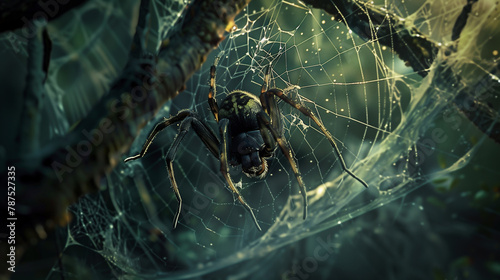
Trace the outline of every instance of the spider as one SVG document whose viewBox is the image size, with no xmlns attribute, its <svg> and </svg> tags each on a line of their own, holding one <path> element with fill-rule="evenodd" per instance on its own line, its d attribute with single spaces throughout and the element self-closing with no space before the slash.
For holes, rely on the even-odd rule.
<svg viewBox="0 0 500 280">
<path fill-rule="evenodd" d="M 307 218 L 307 198 L 306 189 L 292 151 L 283 135 L 281 127 L 281 113 L 277 106 L 275 96 L 279 98 L 313 120 L 317 124 L 332 146 L 341 163 L 343 170 L 367 188 L 367 184 L 348 169 L 334 140 L 321 121 L 314 115 L 312 111 L 299 102 L 294 101 L 278 88 L 268 89 L 271 67 L 267 66 L 263 83 L 261 88 L 260 99 L 248 92 L 237 90 L 230 93 L 223 99 L 219 106 L 215 100 L 216 90 L 216 72 L 217 58 L 210 70 L 210 86 L 208 96 L 208 101 L 210 108 L 219 127 L 220 141 L 209 126 L 193 110 L 181 110 L 176 115 L 164 120 L 157 124 L 149 135 L 139 154 L 125 159 L 125 163 L 143 157 L 157 134 L 164 129 L 175 123 L 180 122 L 179 131 L 169 149 L 166 156 L 166 165 L 170 180 L 178 202 L 178 208 L 173 221 L 173 229 L 177 226 L 181 211 L 182 199 L 174 176 L 173 161 L 179 145 L 191 127 L 214 157 L 218 158 L 220 162 L 220 171 L 227 182 L 230 189 L 239 201 L 250 214 L 258 230 L 262 230 L 251 208 L 235 186 L 229 174 L 229 163 L 233 166 L 241 165 L 243 173 L 250 177 L 261 179 L 266 176 L 268 168 L 266 159 L 272 157 L 278 145 L 289 162 L 298 182 L 303 200 L 303 219 Z"/>
</svg>

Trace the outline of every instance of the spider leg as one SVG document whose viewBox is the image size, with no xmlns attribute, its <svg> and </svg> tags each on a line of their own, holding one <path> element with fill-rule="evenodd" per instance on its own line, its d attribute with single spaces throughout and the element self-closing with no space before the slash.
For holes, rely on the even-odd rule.
<svg viewBox="0 0 500 280">
<path fill-rule="evenodd" d="M 263 94 L 268 91 L 268 86 L 270 78 L 270 73 L 271 67 L 269 65 L 266 67 L 265 74 L 263 84 L 261 88 L 261 94 Z"/>
<path fill-rule="evenodd" d="M 288 160 L 290 164 L 298 182 L 301 192 L 303 199 L 303 219 L 306 219 L 307 215 L 307 205 L 308 207 L 306 188 L 302 178 L 296 162 L 293 157 L 293 153 L 286 140 L 282 136 L 280 132 L 276 130 L 276 128 L 271 125 L 271 119 L 265 112 L 260 112 L 257 116 L 260 128 L 261 133 L 266 142 L 268 133 L 267 130 L 271 131 L 272 135 L 283 153 Z"/>
<path fill-rule="evenodd" d="M 188 116 L 192 114 L 192 112 L 187 110 L 182 110 L 176 115 L 169 118 L 164 118 L 164 120 L 157 124 L 149 135 L 145 143 L 142 148 L 140 153 L 134 156 L 126 158 L 123 162 L 129 162 L 127 161 L 135 160 L 144 156 L 148 149 L 150 145 L 151 144 L 158 133 L 167 127 L 175 123 L 183 120 Z"/>
<path fill-rule="evenodd" d="M 175 229 L 177 226 L 179 218 L 181 213 L 182 203 L 182 198 L 179 191 L 175 178 L 173 167 L 173 161 L 179 145 L 189 130 L 192 124 L 193 118 L 189 117 L 184 119 L 180 125 L 179 129 L 179 133 L 175 136 L 174 140 L 169 149 L 166 156 L 166 165 L 169 176 L 170 181 L 178 202 L 178 208 L 173 221 L 173 228 Z"/>
<path fill-rule="evenodd" d="M 234 185 L 231 178 L 229 174 L 228 161 L 229 141 L 228 126 L 229 120 L 225 119 L 221 119 L 219 123 L 220 133 L 222 139 L 220 155 L 220 170 L 227 182 L 231 190 L 236 196 L 239 201 L 246 209 L 251 215 L 253 220 L 259 231 L 261 231 L 261 228 L 253 212 L 249 205 L 245 202 L 243 198 L 237 189 Z"/>
<path fill-rule="evenodd" d="M 218 139 L 215 135 L 211 128 L 208 126 L 197 117 L 193 117 L 192 124 L 193 127 L 195 131 L 198 136 L 202 141 L 215 158 L 219 158 L 219 149 L 220 143 Z"/>
<path fill-rule="evenodd" d="M 176 228 L 180 215 L 182 207 L 182 200 L 175 178 L 173 167 L 173 162 L 179 145 L 192 126 L 198 136 L 202 141 L 210 152 L 218 159 L 220 142 L 219 141 L 211 129 L 204 123 L 200 120 L 194 112 L 187 110 L 183 110 L 176 115 L 157 124 L 149 136 L 141 151 L 141 153 L 135 156 L 125 159 L 125 163 L 127 161 L 138 159 L 144 155 L 157 134 L 162 130 L 172 124 L 177 122 L 182 121 L 179 128 L 179 132 L 175 137 L 166 155 L 166 165 L 170 181 L 178 202 L 178 208 L 173 221 L 173 228 Z"/>
<path fill-rule="evenodd" d="M 262 85 L 260 98 L 261 104 L 266 113 L 270 116 L 271 123 L 273 127 L 275 127 L 280 133 L 282 130 L 280 111 L 278 109 L 276 100 L 275 100 L 274 96 L 268 96 L 265 94 L 268 90 L 270 77 L 270 73 L 271 67 L 267 66 L 264 79 L 263 85 Z"/>
<path fill-rule="evenodd" d="M 167 169 L 172 186 L 178 202 L 178 209 L 174 217 L 173 224 L 173 228 L 176 228 L 181 212 L 182 204 L 182 200 L 175 178 L 173 167 L 173 162 L 178 148 L 183 139 L 188 132 L 192 126 L 198 136 L 209 150 L 217 157 L 219 150 L 219 141 L 210 128 L 200 120 L 193 114 L 182 121 L 179 128 L 179 132 L 176 136 L 167 153 L 166 158 L 166 163 Z"/>
<path fill-rule="evenodd" d="M 217 103 L 215 99 L 216 91 L 216 79 L 215 81 L 216 75 L 216 66 L 218 62 L 219 58 L 220 57 L 217 57 L 214 62 L 210 69 L 210 87 L 208 97 L 208 102 L 210 106 L 210 108 L 214 116 L 214 117 L 217 122 L 219 121 L 218 112 L 219 111 Z"/>
<path fill-rule="evenodd" d="M 271 97 L 274 95 L 278 97 L 310 118 L 318 125 L 323 133 L 327 138 L 334 149 L 334 150 L 338 157 L 342 167 L 344 171 L 359 182 L 366 188 L 368 188 L 368 184 L 349 170 L 347 167 L 338 147 L 333 137 L 328 131 L 323 124 L 314 114 L 311 110 L 303 105 L 304 104 L 297 103 L 284 94 L 282 90 L 278 89 L 270 89 L 264 93 L 264 99 L 272 99 Z M 261 93 L 261 99 L 263 98 Z"/>
</svg>

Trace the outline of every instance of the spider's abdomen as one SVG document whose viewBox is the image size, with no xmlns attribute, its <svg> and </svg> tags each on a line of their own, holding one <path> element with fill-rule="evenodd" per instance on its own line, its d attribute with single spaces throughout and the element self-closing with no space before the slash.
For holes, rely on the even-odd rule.
<svg viewBox="0 0 500 280">
<path fill-rule="evenodd" d="M 259 130 L 259 126 L 256 115 L 263 110 L 259 99 L 255 96 L 249 93 L 242 91 L 234 91 L 229 94 L 222 102 L 219 107 L 219 119 L 225 118 L 229 120 L 229 124 L 232 135 L 238 135 L 239 133 L 256 130 Z"/>
</svg>

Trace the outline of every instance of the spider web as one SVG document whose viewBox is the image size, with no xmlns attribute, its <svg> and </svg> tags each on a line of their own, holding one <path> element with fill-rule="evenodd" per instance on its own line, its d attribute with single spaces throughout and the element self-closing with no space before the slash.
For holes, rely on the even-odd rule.
<svg viewBox="0 0 500 280">
<path fill-rule="evenodd" d="M 339 226 L 374 209 L 385 205 L 430 182 L 446 190 L 452 186 L 452 173 L 466 166 L 486 136 L 482 135 L 452 107 L 452 101 L 458 86 L 448 84 L 443 79 L 433 82 L 443 69 L 434 65 L 426 78 L 420 77 L 388 48 L 378 42 L 362 40 L 343 24 L 322 10 L 312 9 L 297 1 L 254 1 L 235 19 L 236 27 L 208 58 L 202 68 L 188 81 L 186 89 L 166 105 L 144 129 L 124 158 L 138 152 L 154 125 L 162 119 L 183 109 L 195 110 L 209 126 L 218 131 L 207 102 L 210 65 L 219 57 L 216 80 L 219 103 L 230 91 L 240 89 L 258 95 L 263 81 L 263 72 L 268 65 L 272 66 L 271 86 L 280 88 L 313 111 L 335 138 L 349 169 L 369 184 L 368 190 L 344 172 L 328 141 L 312 121 L 283 102 L 278 103 L 283 116 L 284 135 L 292 149 L 307 188 L 309 203 L 307 220 L 302 220 L 302 200 L 294 174 L 288 162 L 278 149 L 269 161 L 269 173 L 262 181 L 244 177 L 239 166 L 231 169 L 231 176 L 247 202 L 254 211 L 263 230 L 259 233 L 248 214 L 231 193 L 219 171 L 219 161 L 212 156 L 194 132 L 189 133 L 178 148 L 174 163 L 175 176 L 183 199 L 183 209 L 177 229 L 172 230 L 172 220 L 178 206 L 165 166 L 165 156 L 177 132 L 177 126 L 169 127 L 159 134 L 143 159 L 121 164 L 103 181 L 101 193 L 86 196 L 69 208 L 74 220 L 66 230 L 63 248 L 65 268 L 55 265 L 47 278 L 57 278 L 60 273 L 69 276 L 76 271 L 77 264 L 86 263 L 90 274 L 100 277 L 111 275 L 127 278 L 190 278 L 229 272 L 235 279 L 260 276 L 276 268 L 271 265 L 262 265 L 262 259 L 276 265 L 270 258 L 286 245 Z M 124 65 L 137 16 L 138 1 L 103 1 L 95 0 L 48 25 L 55 46 L 47 86 L 49 102 L 45 109 L 42 142 L 64 133 L 85 114 L 104 93 Z M 381 6 L 405 19 L 405 24 L 414 27 L 443 45 L 450 43 L 451 27 L 464 5 L 452 5 L 439 1 L 375 1 L 375 5 Z M 490 71 L 491 66 L 479 60 L 480 55 L 499 59 L 493 42 L 498 42 L 498 31 L 479 19 L 490 12 L 483 4 L 473 19 L 479 31 L 490 32 L 489 37 L 481 33 L 462 46 L 456 57 L 458 67 L 472 73 L 458 88 L 476 84 L 479 79 Z M 151 23 L 161 31 L 148 37 L 153 50 L 180 16 L 185 3 L 181 1 L 153 1 Z M 498 90 L 487 89 L 493 93 L 489 102 L 497 102 Z M 21 58 L 24 52 L 21 46 L 17 52 Z M 9 40 L 1 40 L 9 48 Z"/>
</svg>

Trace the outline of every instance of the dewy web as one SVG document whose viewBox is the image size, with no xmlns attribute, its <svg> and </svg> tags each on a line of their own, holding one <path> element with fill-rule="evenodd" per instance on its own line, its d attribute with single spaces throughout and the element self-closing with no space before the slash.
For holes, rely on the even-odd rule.
<svg viewBox="0 0 500 280">
<path fill-rule="evenodd" d="M 455 90 L 445 83 L 436 85 L 418 75 L 387 47 L 378 42 L 362 40 L 344 24 L 324 11 L 310 8 L 299 1 L 253 1 L 235 20 L 235 28 L 209 57 L 201 69 L 188 81 L 186 90 L 164 106 L 142 131 L 125 157 L 139 152 L 148 134 L 159 121 L 184 109 L 192 109 L 217 132 L 217 127 L 207 101 L 210 64 L 220 56 L 217 68 L 217 100 L 238 89 L 256 94 L 260 92 L 266 66 L 273 64 L 270 87 L 281 88 L 309 108 L 322 122 L 335 139 L 349 169 L 369 185 L 368 189 L 344 172 L 330 144 L 314 122 L 283 102 L 277 102 L 282 112 L 284 135 L 293 150 L 306 187 L 309 203 L 307 220 L 302 220 L 302 199 L 296 179 L 286 158 L 278 150 L 268 162 L 268 176 L 261 180 L 244 176 L 239 167 L 229 170 L 234 183 L 252 209 L 263 231 L 258 231 L 249 215 L 229 190 L 219 171 L 219 162 L 205 147 L 192 130 L 179 145 L 173 170 L 184 202 L 177 229 L 172 230 L 172 220 L 178 207 L 165 166 L 165 155 L 176 134 L 178 126 L 172 126 L 159 133 L 143 159 L 121 164 L 104 180 L 101 193 L 86 196 L 69 209 L 75 218 L 68 229 L 65 251 L 75 247 L 97 253 L 111 266 L 105 269 L 118 269 L 126 275 L 146 276 L 150 275 L 187 277 L 211 272 L 255 257 L 344 222 L 402 196 L 433 179 L 465 166 L 474 149 L 461 132 L 454 131 L 453 150 L 442 151 L 429 144 L 421 145 L 418 141 L 435 122 L 440 122 Z M 93 0 L 70 17 L 53 23 L 55 48 L 49 79 L 50 134 L 60 135 L 81 118 L 106 90 L 108 85 L 122 66 L 128 50 L 130 28 L 138 0 L 112 1 Z M 405 1 L 375 1 L 375 5 L 381 6 L 405 19 L 405 23 L 446 45 L 451 27 L 441 23 L 460 13 L 462 6 L 440 9 L 438 1 Z M 151 23 L 159 26 L 160 33 L 149 38 L 153 49 L 180 17 L 185 3 L 181 1 L 152 1 Z M 418 159 L 442 153 L 447 161 L 444 169 Z M 68 39 L 78 29 L 86 39 L 83 45 Z M 429 93 L 435 88 L 440 97 L 429 101 Z M 102 20 L 98 23 L 89 21 L 90 14 Z M 118 29 L 110 27 L 112 22 L 120 22 Z M 439 75 L 433 67 L 428 76 Z M 457 59 L 467 54 L 458 52 Z M 489 47 L 486 41 L 481 47 Z"/>
</svg>

